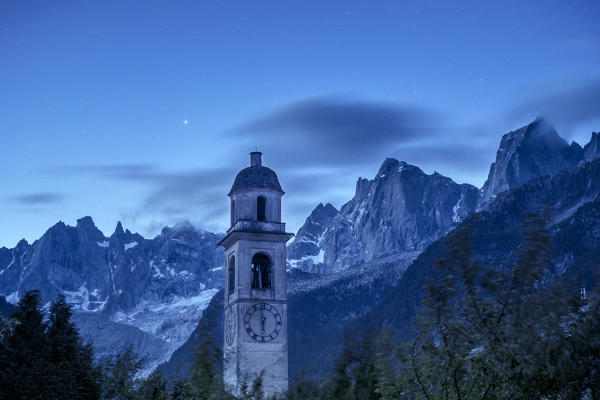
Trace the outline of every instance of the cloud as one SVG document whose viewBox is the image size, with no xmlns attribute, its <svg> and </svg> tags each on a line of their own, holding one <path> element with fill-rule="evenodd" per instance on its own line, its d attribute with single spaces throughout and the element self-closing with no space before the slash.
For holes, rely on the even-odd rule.
<svg viewBox="0 0 600 400">
<path fill-rule="evenodd" d="M 358 176 L 371 178 L 385 158 L 392 157 L 414 163 L 427 169 L 439 169 L 439 163 L 452 162 L 459 168 L 472 169 L 474 165 L 481 165 L 479 150 L 476 146 L 466 146 L 482 131 L 461 130 L 462 135 L 437 111 L 412 105 L 329 96 L 302 99 L 245 123 L 223 134 L 230 147 L 224 150 L 233 154 L 245 153 L 256 146 L 265 153 L 264 163 L 275 170 L 287 195 L 284 204 L 290 228 L 295 230 L 317 203 L 332 202 L 338 206 L 351 199 Z M 139 185 L 144 191 L 137 208 L 121 216 L 133 225 L 146 227 L 150 231 L 163 224 L 172 224 L 186 219 L 197 225 L 209 230 L 222 230 L 227 226 L 229 202 L 226 196 L 237 172 L 248 165 L 236 163 L 217 168 L 195 169 L 168 171 L 155 164 L 134 164 L 90 165 L 62 167 L 55 170 L 64 174 L 89 174 L 99 178 Z"/>
<path fill-rule="evenodd" d="M 590 82 L 574 87 L 560 90 L 556 90 L 539 95 L 519 104 L 513 108 L 509 109 L 505 118 L 509 121 L 531 119 L 536 116 L 542 116 L 546 117 L 555 124 L 565 128 L 573 128 L 580 124 L 600 120 L 600 79 L 595 79 Z"/>
<path fill-rule="evenodd" d="M 59 202 L 63 200 L 65 196 L 61 194 L 50 192 L 42 192 L 38 193 L 34 193 L 14 196 L 7 197 L 8 200 L 22 205 L 32 206 L 36 206 L 54 204 Z"/>
<path fill-rule="evenodd" d="M 157 174 L 158 168 L 156 165 L 148 164 L 114 164 L 112 165 L 79 165 L 57 166 L 44 169 L 44 171 L 66 175 L 77 174 L 86 174 L 98 176 L 125 179 L 140 179 L 138 180 L 150 179 Z"/>
<path fill-rule="evenodd" d="M 440 133 L 440 127 L 443 121 L 441 114 L 431 109 L 388 102 L 367 101 L 337 96 L 323 96 L 304 99 L 290 104 L 271 113 L 244 124 L 226 134 L 248 148 L 256 146 L 269 153 L 269 157 L 277 163 L 285 161 L 288 166 L 334 166 L 364 164 L 377 160 L 381 160 L 403 144 L 430 138 Z"/>
<path fill-rule="evenodd" d="M 122 217 L 137 225 L 145 225 L 147 231 L 155 231 L 157 226 L 171 225 L 184 220 L 189 220 L 199 226 L 209 229 L 217 230 L 222 228 L 223 222 L 227 217 L 227 208 L 228 204 L 226 196 L 236 172 L 233 168 L 196 169 L 177 171 L 168 171 L 158 165 L 146 164 L 114 164 L 110 165 L 76 165 L 55 167 L 50 171 L 63 175 L 89 175 L 95 178 L 126 183 L 127 185 L 136 184 L 144 189 L 145 193 L 140 199 L 137 209 Z"/>
</svg>

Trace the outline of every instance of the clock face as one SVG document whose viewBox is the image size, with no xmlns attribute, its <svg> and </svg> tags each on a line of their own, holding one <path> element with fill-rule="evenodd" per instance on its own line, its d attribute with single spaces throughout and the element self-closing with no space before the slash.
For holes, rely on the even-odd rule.
<svg viewBox="0 0 600 400">
<path fill-rule="evenodd" d="M 236 325 L 236 321 L 235 314 L 233 308 L 228 308 L 225 313 L 225 320 L 224 324 L 225 326 L 225 339 L 226 343 L 230 346 L 233 344 L 235 335 Z"/>
<path fill-rule="evenodd" d="M 261 342 L 270 342 L 278 336 L 282 328 L 282 321 L 281 316 L 276 308 L 266 303 L 258 303 L 250 307 L 247 311 L 244 318 L 244 324 L 247 334 L 256 341 Z"/>
</svg>

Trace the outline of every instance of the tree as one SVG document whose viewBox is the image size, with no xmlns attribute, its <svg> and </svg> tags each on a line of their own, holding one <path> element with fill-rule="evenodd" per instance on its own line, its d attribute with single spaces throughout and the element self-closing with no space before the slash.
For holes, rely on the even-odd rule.
<svg viewBox="0 0 600 400">
<path fill-rule="evenodd" d="M 536 399 L 555 398 L 566 391 L 576 375 L 579 380 L 574 386 L 594 391 L 593 377 L 597 377 L 597 359 L 578 353 L 578 349 L 586 349 L 586 354 L 598 354 L 598 340 L 590 340 L 588 348 L 579 341 L 595 332 L 593 311 L 583 309 L 575 291 L 566 279 L 556 279 L 550 266 L 551 239 L 546 229 L 547 218 L 532 214 L 525 214 L 522 227 L 523 237 L 514 262 L 506 267 L 487 268 L 477 259 L 471 245 L 472 227 L 464 224 L 447 238 L 447 257 L 437 262 L 438 274 L 428 287 L 428 295 L 422 303 L 421 314 L 415 321 L 420 332 L 414 341 L 404 346 L 402 370 L 402 379 L 411 396 L 417 399 L 510 399 L 519 398 Z"/>
<path fill-rule="evenodd" d="M 135 400 L 167 400 L 170 398 L 167 388 L 167 381 L 163 377 L 160 371 L 156 370 L 145 379 L 140 382 L 136 390 Z M 177 399 L 181 397 L 174 397 Z"/>
<path fill-rule="evenodd" d="M 0 345 L 2 345 L 8 336 L 10 336 L 12 333 L 16 324 L 16 320 L 6 318 L 0 315 Z"/>
<path fill-rule="evenodd" d="M 211 334 L 215 325 L 213 320 L 210 317 L 206 316 L 200 323 L 198 333 L 198 343 L 195 349 L 195 357 L 188 378 L 189 391 L 193 398 L 197 400 L 228 400 L 234 398 L 226 390 L 223 382 L 222 371 L 220 367 L 222 360 L 222 354 L 219 348 L 215 344 Z"/>
<path fill-rule="evenodd" d="M 50 306 L 49 325 L 47 331 L 48 342 L 49 362 L 53 367 L 49 379 L 48 391 L 58 398 L 81 399 L 100 399 L 100 390 L 99 381 L 100 369 L 93 364 L 93 349 L 91 344 L 83 344 L 75 325 L 71 320 L 71 306 L 67 304 L 63 295 L 59 295 L 58 299 Z"/>
<path fill-rule="evenodd" d="M 136 395 L 136 381 L 135 377 L 141 367 L 143 360 L 137 356 L 131 347 L 127 347 L 124 352 L 120 352 L 113 356 L 106 357 L 99 363 L 102 371 L 101 379 L 102 395 L 102 399 L 119 400 L 134 400 Z"/>
<path fill-rule="evenodd" d="M 5 339 L 0 349 L 0 398 L 29 399 L 45 399 L 49 398 L 47 389 L 51 383 L 49 379 L 51 372 L 51 367 L 48 362 L 48 342 L 46 334 L 46 324 L 43 320 L 43 314 L 40 306 L 39 291 L 31 291 L 26 293 L 20 301 L 13 315 L 15 326 Z"/>
</svg>

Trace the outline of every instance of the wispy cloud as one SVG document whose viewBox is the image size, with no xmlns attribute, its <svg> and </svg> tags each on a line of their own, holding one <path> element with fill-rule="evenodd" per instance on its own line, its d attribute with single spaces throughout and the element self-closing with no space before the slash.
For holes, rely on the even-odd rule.
<svg viewBox="0 0 600 400">
<path fill-rule="evenodd" d="M 382 159 L 405 144 L 430 138 L 439 133 L 444 119 L 439 112 L 425 108 L 388 102 L 367 101 L 339 96 L 323 96 L 304 99 L 290 104 L 238 127 L 227 133 L 230 137 L 248 146 L 258 142 L 271 156 L 285 159 L 286 165 L 299 167 L 314 166 L 337 166 L 363 164 Z"/>
<path fill-rule="evenodd" d="M 49 169 L 52 173 L 71 176 L 78 175 L 87 175 L 92 176 L 96 179 L 104 179 L 129 185 L 138 185 L 145 193 L 140 199 L 137 209 L 124 217 L 130 221 L 146 221 L 148 231 L 154 231 L 156 227 L 171 224 L 185 220 L 189 220 L 202 227 L 215 229 L 222 228 L 222 220 L 226 218 L 227 212 L 226 194 L 235 176 L 235 171 L 233 167 L 228 169 L 195 169 L 179 171 L 168 171 L 158 165 L 146 164 L 113 164 L 111 165 L 80 165 L 62 166 Z"/>
<path fill-rule="evenodd" d="M 542 116 L 546 117 L 553 123 L 561 128 L 573 128 L 579 125 L 587 122 L 600 120 L 600 79 L 593 80 L 576 86 L 554 91 L 542 93 L 533 97 L 526 101 L 520 103 L 507 111 L 505 118 L 509 121 L 516 121 L 526 119 L 530 119 L 536 116 Z"/>
<path fill-rule="evenodd" d="M 431 163 L 452 163 L 458 168 L 470 169 L 489 166 L 489 161 L 482 161 L 481 147 L 476 145 L 474 138 L 481 135 L 481 131 L 462 130 L 463 135 L 456 135 L 457 129 L 439 112 L 423 107 L 334 96 L 322 96 L 302 99 L 265 114 L 224 133 L 231 144 L 230 152 L 244 152 L 256 145 L 265 153 L 265 164 L 275 169 L 288 196 L 285 202 L 289 222 L 295 227 L 304 220 L 312 208 L 320 202 L 331 202 L 340 205 L 351 198 L 356 179 L 367 171 L 376 171 L 379 164 L 387 157 L 393 157 L 431 169 L 435 168 Z M 171 171 L 155 164 L 114 164 L 110 165 L 83 165 L 54 168 L 54 172 L 67 175 L 84 174 L 112 181 L 138 185 L 144 190 L 137 209 L 123 216 L 135 225 L 146 224 L 149 230 L 186 219 L 207 229 L 223 230 L 228 220 L 228 201 L 226 195 L 238 171 L 248 165 L 231 165 L 218 168 L 194 169 Z"/>
<path fill-rule="evenodd" d="M 36 206 L 54 204 L 61 201 L 66 197 L 62 194 L 50 192 L 41 192 L 39 193 L 33 193 L 6 197 L 6 199 L 10 201 L 21 205 L 32 206 Z"/>
</svg>

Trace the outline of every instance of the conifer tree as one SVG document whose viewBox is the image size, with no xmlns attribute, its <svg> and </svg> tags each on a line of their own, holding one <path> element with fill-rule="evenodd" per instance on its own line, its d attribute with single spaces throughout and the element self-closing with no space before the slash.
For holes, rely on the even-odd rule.
<svg viewBox="0 0 600 400">
<path fill-rule="evenodd" d="M 557 398 L 570 383 L 564 379 L 572 371 L 582 371 L 578 386 L 591 388 L 593 384 L 580 384 L 593 375 L 594 365 L 591 360 L 584 361 L 585 366 L 577 367 L 577 363 L 586 357 L 572 358 L 578 348 L 586 348 L 580 343 L 569 346 L 569 342 L 577 341 L 584 329 L 575 326 L 579 321 L 593 332 L 593 324 L 585 324 L 590 311 L 584 311 L 573 290 L 565 279 L 556 279 L 550 266 L 551 239 L 546 229 L 547 218 L 532 214 L 526 214 L 523 221 L 523 239 L 516 253 L 516 260 L 506 268 L 492 268 L 484 266 L 475 256 L 470 241 L 472 228 L 464 225 L 447 238 L 447 257 L 438 262 L 438 279 L 429 284 L 427 298 L 423 301 L 420 317 L 416 320 L 419 331 L 418 338 L 404 349 L 402 377 L 412 396 L 417 399 L 447 398 L 452 399 L 542 399 Z M 597 355 L 598 347 L 592 339 L 592 347 L 586 351 Z M 569 347 L 573 353 L 565 354 Z"/>
<path fill-rule="evenodd" d="M 31 291 L 26 293 L 20 301 L 13 315 L 15 322 L 14 329 L 6 338 L 0 352 L 0 398 L 29 399 L 48 399 L 47 389 L 50 383 L 48 378 L 50 374 L 50 367 L 47 361 L 48 347 L 48 341 L 45 333 L 47 325 L 43 320 L 38 291 Z"/>
<path fill-rule="evenodd" d="M 195 400 L 228 400 L 234 398 L 226 390 L 224 384 L 222 374 L 222 370 L 219 366 L 222 361 L 222 354 L 220 350 L 216 345 L 211 335 L 215 324 L 210 316 L 205 316 L 199 326 L 198 343 L 195 349 L 195 357 L 189 373 L 188 382 L 190 393 Z"/>
<path fill-rule="evenodd" d="M 102 393 L 102 399 L 111 400 L 134 400 L 136 395 L 136 375 L 141 367 L 143 360 L 137 356 L 131 347 L 127 347 L 124 352 L 120 352 L 113 356 L 106 357 L 100 362 L 102 373 L 101 379 Z"/>
<path fill-rule="evenodd" d="M 47 332 L 49 351 L 49 362 L 52 366 L 48 392 L 57 398 L 72 399 L 100 399 L 99 377 L 100 372 L 93 362 L 93 350 L 91 344 L 83 344 L 75 325 L 71 320 L 71 306 L 66 303 L 64 296 L 59 295 L 58 299 L 50 306 L 49 324 Z"/>
<path fill-rule="evenodd" d="M 145 379 L 140 382 L 136 390 L 135 400 L 169 400 L 170 396 L 167 387 L 167 381 L 163 377 L 160 371 L 155 370 Z"/>
</svg>

